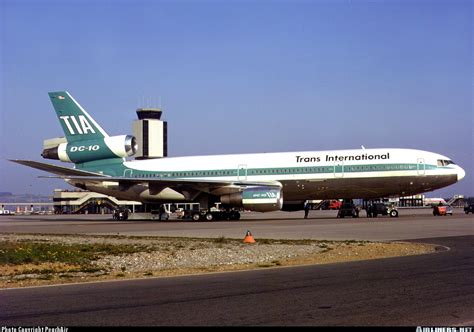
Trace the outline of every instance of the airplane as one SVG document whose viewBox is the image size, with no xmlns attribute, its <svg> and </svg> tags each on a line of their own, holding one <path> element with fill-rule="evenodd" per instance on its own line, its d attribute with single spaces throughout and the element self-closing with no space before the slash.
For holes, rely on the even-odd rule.
<svg viewBox="0 0 474 332">
<path fill-rule="evenodd" d="M 142 160 L 126 160 L 137 151 L 136 138 L 130 135 L 109 136 L 104 130 L 66 90 L 48 93 L 65 135 L 66 141 L 51 148 L 43 149 L 42 158 L 74 163 L 74 169 L 30 160 L 10 160 L 17 163 L 55 174 L 73 186 L 125 200 L 139 201 L 150 204 L 182 202 L 221 203 L 227 212 L 228 219 L 240 219 L 239 209 L 264 212 L 281 210 L 286 211 L 302 210 L 305 201 L 320 199 L 369 199 L 373 198 L 407 196 L 442 188 L 455 183 L 465 177 L 465 171 L 448 157 L 435 153 L 412 149 L 390 148 L 311 151 L 170 157 Z M 207 214 L 206 219 L 211 220 L 213 215 Z"/>
</svg>

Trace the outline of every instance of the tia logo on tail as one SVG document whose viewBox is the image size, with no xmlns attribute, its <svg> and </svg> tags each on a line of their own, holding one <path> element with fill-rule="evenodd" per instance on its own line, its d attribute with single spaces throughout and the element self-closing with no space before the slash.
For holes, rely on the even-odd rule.
<svg viewBox="0 0 474 332">
<path fill-rule="evenodd" d="M 78 115 L 79 121 L 77 120 L 75 116 L 60 116 L 60 119 L 63 120 L 68 130 L 71 135 L 75 135 L 76 134 L 71 123 L 73 124 L 77 132 L 77 134 L 86 134 L 90 133 L 95 134 L 95 131 L 87 119 L 84 115 Z"/>
</svg>

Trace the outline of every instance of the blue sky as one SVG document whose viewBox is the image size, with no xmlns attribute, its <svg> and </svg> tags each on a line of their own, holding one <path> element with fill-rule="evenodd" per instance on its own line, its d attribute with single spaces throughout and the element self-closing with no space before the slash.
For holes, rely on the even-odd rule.
<svg viewBox="0 0 474 332">
<path fill-rule="evenodd" d="M 0 191 L 50 194 L 54 188 L 72 188 L 60 181 L 36 178 L 45 173 L 10 163 L 7 158 L 41 160 L 42 139 L 61 136 L 62 132 L 47 95 L 48 91 L 68 90 L 111 135 L 131 133 L 137 106 L 162 106 L 169 128 L 169 156 L 232 153 L 292 151 L 384 147 L 415 148 L 439 153 L 450 157 L 467 171 L 467 177 L 459 183 L 426 195 L 447 197 L 456 194 L 474 195 L 472 55 L 472 2 L 455 0 L 411 1 L 394 0 L 286 1 L 162 1 L 100 0 L 88 1 L 0 0 L 1 65 L 0 70 Z"/>
</svg>

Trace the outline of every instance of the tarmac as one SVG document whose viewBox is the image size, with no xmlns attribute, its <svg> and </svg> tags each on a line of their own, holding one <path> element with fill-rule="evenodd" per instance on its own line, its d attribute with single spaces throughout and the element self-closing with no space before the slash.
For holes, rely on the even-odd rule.
<svg viewBox="0 0 474 332">
<path fill-rule="evenodd" d="M 8 326 L 271 326 L 472 326 L 474 322 L 474 215 L 465 215 L 462 209 L 455 209 L 453 216 L 434 217 L 430 209 L 400 209 L 400 217 L 358 218 L 336 219 L 336 211 L 310 211 L 308 219 L 304 219 L 304 212 L 243 213 L 241 221 L 199 222 L 176 220 L 160 221 L 114 221 L 111 215 L 58 215 L 0 216 L 0 233 L 85 234 L 101 234 L 138 236 L 213 237 L 244 238 L 248 229 L 258 243 L 258 238 L 396 241 L 400 240 L 437 244 L 445 249 L 432 254 L 310 266 L 260 269 L 251 271 L 206 274 L 192 276 L 168 277 L 0 290 L 0 322 Z"/>
<path fill-rule="evenodd" d="M 466 215 L 461 208 L 456 208 L 452 216 L 432 216 L 432 209 L 399 209 L 399 217 L 393 218 L 386 216 L 374 218 L 366 218 L 363 211 L 360 218 L 336 218 L 337 211 L 323 210 L 311 210 L 308 219 L 304 219 L 304 211 L 292 212 L 271 212 L 267 213 L 247 212 L 242 213 L 241 221 L 216 221 L 208 222 L 171 219 L 166 221 L 114 221 L 111 215 L 56 215 L 6 216 L 0 217 L 0 233 L 85 234 L 143 236 L 189 237 L 212 238 L 218 237 L 235 238 L 243 238 L 249 229 L 255 238 L 284 239 L 354 240 L 388 241 L 457 236 L 474 235 L 474 218 L 473 214 Z"/>
</svg>

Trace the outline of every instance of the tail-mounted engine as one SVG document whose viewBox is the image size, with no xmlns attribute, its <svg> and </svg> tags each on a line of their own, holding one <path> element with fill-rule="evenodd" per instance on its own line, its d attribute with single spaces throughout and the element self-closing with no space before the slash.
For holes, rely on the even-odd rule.
<svg viewBox="0 0 474 332">
<path fill-rule="evenodd" d="M 249 210 L 262 212 L 279 211 L 283 205 L 283 195 L 281 189 L 269 187 L 252 187 L 245 189 L 241 192 L 234 193 L 221 196 L 221 203 L 228 206 L 237 207 L 242 207 Z"/>
<path fill-rule="evenodd" d="M 42 153 L 42 157 L 48 159 L 60 160 L 66 162 L 80 163 L 111 158 L 121 158 L 131 156 L 135 154 L 137 150 L 137 145 L 135 137 L 130 135 L 119 135 L 121 136 L 104 137 L 106 138 L 95 140 L 86 140 L 60 144 L 55 147 L 44 149 Z"/>
</svg>

